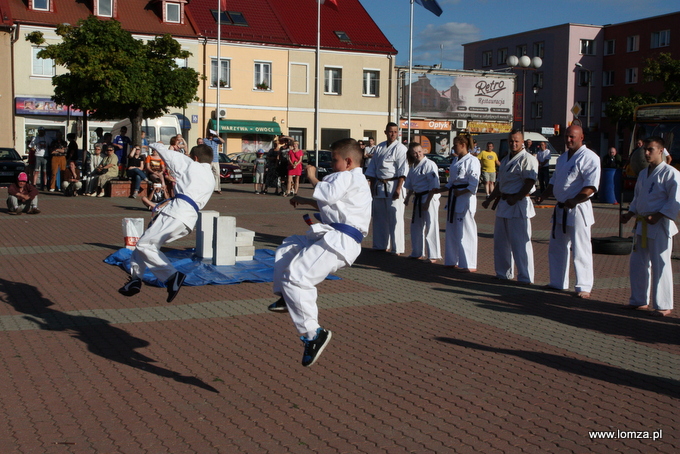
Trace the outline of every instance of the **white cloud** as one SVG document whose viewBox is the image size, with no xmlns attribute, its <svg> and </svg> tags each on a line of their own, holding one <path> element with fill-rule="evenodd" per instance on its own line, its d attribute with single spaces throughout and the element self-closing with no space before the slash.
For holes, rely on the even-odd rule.
<svg viewBox="0 0 680 454">
<path fill-rule="evenodd" d="M 445 67 L 453 67 L 452 62 L 459 63 L 454 66 L 462 66 L 463 54 L 463 49 L 461 44 L 476 41 L 481 39 L 481 32 L 474 24 L 450 22 L 442 25 L 436 25 L 429 24 L 414 37 L 414 63 L 419 64 L 430 64 L 439 63 L 442 53 L 440 46 L 443 45 L 443 58 Z"/>
</svg>

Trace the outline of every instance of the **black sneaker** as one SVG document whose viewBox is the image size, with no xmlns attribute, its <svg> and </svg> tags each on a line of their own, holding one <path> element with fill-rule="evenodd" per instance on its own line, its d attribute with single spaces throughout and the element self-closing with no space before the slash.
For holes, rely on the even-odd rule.
<svg viewBox="0 0 680 454">
<path fill-rule="evenodd" d="M 180 289 L 186 277 L 185 274 L 178 271 L 171 276 L 165 283 L 167 288 L 168 296 L 166 301 L 169 303 L 173 301 Z"/>
<path fill-rule="evenodd" d="M 123 295 L 129 297 L 135 295 L 140 292 L 142 285 L 142 281 L 140 278 L 130 277 L 129 281 L 122 287 L 118 291 Z"/>
<path fill-rule="evenodd" d="M 317 329 L 317 333 L 314 339 L 310 340 L 303 336 L 301 339 L 304 344 L 304 350 L 303 354 L 302 365 L 306 367 L 313 365 L 321 354 L 332 337 L 331 331 L 320 328 Z"/>
<path fill-rule="evenodd" d="M 289 312 L 287 306 L 283 297 L 280 298 L 280 299 L 268 306 L 268 310 L 274 312 Z"/>
</svg>

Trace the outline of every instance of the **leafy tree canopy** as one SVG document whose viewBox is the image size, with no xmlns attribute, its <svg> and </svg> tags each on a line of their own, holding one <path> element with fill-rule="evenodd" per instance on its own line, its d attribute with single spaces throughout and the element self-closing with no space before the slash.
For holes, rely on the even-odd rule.
<svg viewBox="0 0 680 454">
<path fill-rule="evenodd" d="M 664 92 L 658 98 L 658 102 L 680 102 L 680 60 L 673 59 L 670 53 L 662 53 L 657 57 L 647 59 L 647 65 L 643 71 L 644 76 L 650 80 L 663 82 Z"/>
<path fill-rule="evenodd" d="M 38 53 L 38 58 L 50 58 L 67 69 L 67 73 L 53 77 L 55 102 L 91 112 L 90 117 L 102 120 L 129 118 L 133 125 L 133 140 L 139 143 L 142 119 L 147 118 L 156 118 L 168 112 L 168 107 L 183 108 L 194 99 L 199 81 L 199 74 L 192 68 L 177 67 L 176 58 L 186 58 L 192 54 L 182 50 L 180 44 L 169 35 L 158 36 L 147 42 L 135 39 L 115 20 L 101 20 L 93 15 L 73 26 L 62 24 L 57 27 L 56 32 L 62 39 L 61 43 L 48 45 Z M 29 41 L 39 45 L 45 43 L 41 32 L 34 32 L 25 37 Z"/>
<path fill-rule="evenodd" d="M 654 98 L 650 95 L 636 92 L 631 89 L 628 96 L 612 96 L 607 102 L 605 110 L 606 116 L 613 122 L 618 123 L 619 129 L 632 128 L 633 124 L 634 111 L 637 106 L 654 102 Z"/>
</svg>

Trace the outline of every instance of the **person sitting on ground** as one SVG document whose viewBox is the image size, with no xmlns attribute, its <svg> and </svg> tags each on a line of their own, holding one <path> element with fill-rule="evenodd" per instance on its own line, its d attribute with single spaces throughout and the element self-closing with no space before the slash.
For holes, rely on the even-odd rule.
<svg viewBox="0 0 680 454">
<path fill-rule="evenodd" d="M 21 172 L 18 176 L 16 183 L 12 183 L 8 188 L 8 194 L 7 205 L 9 214 L 14 215 L 19 215 L 25 212 L 31 214 L 36 214 L 40 213 L 38 206 L 38 196 L 39 192 L 36 186 L 28 183 L 28 177 L 25 172 Z"/>
<path fill-rule="evenodd" d="M 132 180 L 133 184 L 132 192 L 129 198 L 136 198 L 140 188 L 141 182 L 147 179 L 146 173 L 144 171 L 144 164 L 141 158 L 141 146 L 134 146 L 131 150 L 127 161 L 128 165 L 127 170 L 127 176 Z"/>
<path fill-rule="evenodd" d="M 65 196 L 77 196 L 79 191 L 82 186 L 82 182 L 80 176 L 80 170 L 76 166 L 76 164 L 73 160 L 68 162 L 66 170 L 64 171 L 62 183 L 62 190 Z"/>
<path fill-rule="evenodd" d="M 96 171 L 98 175 L 95 191 L 90 196 L 104 197 L 105 193 L 104 186 L 110 180 L 118 176 L 118 158 L 114 151 L 114 146 L 107 146 L 106 150 L 106 154 L 101 163 L 97 168 Z"/>
</svg>

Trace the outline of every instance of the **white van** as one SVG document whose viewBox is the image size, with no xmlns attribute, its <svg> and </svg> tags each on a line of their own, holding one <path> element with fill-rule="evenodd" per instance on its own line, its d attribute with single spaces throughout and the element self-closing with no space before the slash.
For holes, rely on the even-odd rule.
<svg viewBox="0 0 680 454">
<path fill-rule="evenodd" d="M 474 135 L 473 138 L 477 141 L 477 145 L 483 150 L 485 150 L 488 143 L 490 142 L 494 144 L 494 149 L 500 160 L 509 152 L 508 139 L 508 133 L 496 133 L 494 134 L 484 134 Z M 536 145 L 540 142 L 546 142 L 551 152 L 550 166 L 551 172 L 554 170 L 555 164 L 560 154 L 550 143 L 546 137 L 539 133 L 531 132 L 524 132 L 524 140 L 530 140 Z"/>
<path fill-rule="evenodd" d="M 142 131 L 146 131 L 146 138 L 150 144 L 156 142 L 161 142 L 168 146 L 171 138 L 182 132 L 178 118 L 173 115 L 165 115 L 161 117 L 153 119 L 144 119 L 142 123 Z M 130 119 L 126 119 L 116 123 L 113 127 L 111 133 L 114 138 L 120 134 L 120 130 L 123 126 L 127 127 L 127 135 L 131 138 L 132 130 Z"/>
</svg>

